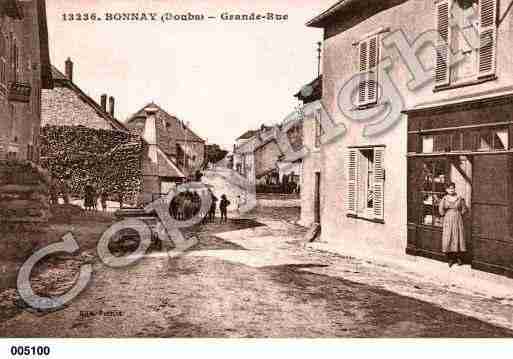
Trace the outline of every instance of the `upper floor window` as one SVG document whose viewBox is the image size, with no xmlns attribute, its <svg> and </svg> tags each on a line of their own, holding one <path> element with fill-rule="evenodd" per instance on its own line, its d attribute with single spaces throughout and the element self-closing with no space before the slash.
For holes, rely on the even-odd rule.
<svg viewBox="0 0 513 359">
<path fill-rule="evenodd" d="M 374 35 L 364 40 L 360 41 L 358 45 L 359 49 L 359 65 L 360 81 L 358 89 L 358 106 L 364 106 L 376 103 L 378 98 L 378 74 L 379 52 L 379 35 Z"/>
<path fill-rule="evenodd" d="M 497 0 L 438 0 L 436 4 L 436 10 L 437 28 L 439 36 L 436 46 L 436 57 L 435 80 L 436 86 L 444 86 L 482 79 L 495 76 L 496 57 L 497 26 L 496 22 L 497 12 Z"/>
</svg>

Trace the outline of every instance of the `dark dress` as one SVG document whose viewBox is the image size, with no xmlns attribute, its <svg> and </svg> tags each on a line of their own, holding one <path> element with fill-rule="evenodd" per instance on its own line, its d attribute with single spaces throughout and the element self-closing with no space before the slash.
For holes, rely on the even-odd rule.
<svg viewBox="0 0 513 359">
<path fill-rule="evenodd" d="M 88 185 L 85 188 L 85 193 L 84 204 L 85 208 L 92 208 L 94 204 L 94 190 L 92 186 Z"/>
<path fill-rule="evenodd" d="M 465 204 L 465 200 L 457 195 L 455 197 L 447 195 L 440 201 L 439 208 L 440 215 L 444 217 L 443 222 L 442 249 L 443 253 L 465 252 L 466 249 L 463 220 L 463 215 L 467 212 L 467 208 Z"/>
</svg>

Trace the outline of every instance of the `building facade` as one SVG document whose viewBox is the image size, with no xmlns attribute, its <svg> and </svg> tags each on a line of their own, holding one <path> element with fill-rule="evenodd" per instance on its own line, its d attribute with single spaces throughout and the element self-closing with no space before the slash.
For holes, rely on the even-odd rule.
<svg viewBox="0 0 513 359">
<path fill-rule="evenodd" d="M 322 75 L 310 83 L 306 85 L 305 90 L 300 91 L 295 95 L 303 104 L 303 106 L 319 104 L 315 110 L 304 114 L 302 125 L 303 125 L 303 141 L 304 145 L 308 150 L 308 155 L 302 159 L 301 172 L 301 213 L 300 224 L 306 227 L 310 227 L 315 223 L 321 224 L 321 213 L 322 203 L 321 190 L 322 178 L 321 153 L 320 153 L 322 129 L 320 118 L 322 113 L 320 107 L 320 101 L 322 94 Z"/>
<path fill-rule="evenodd" d="M 186 177 L 192 178 L 196 172 L 202 170 L 205 159 L 205 141 L 190 129 L 184 122 L 173 116 L 154 103 L 150 103 L 129 118 L 126 122 L 126 126 L 132 131 L 141 135 L 143 134 L 147 117 L 146 108 L 157 108 L 155 115 L 156 120 L 155 122 L 156 140 L 159 147 L 165 155 L 178 165 L 180 171 L 184 173 Z"/>
<path fill-rule="evenodd" d="M 465 199 L 472 213 L 465 218 L 466 241 L 469 245 L 468 261 L 473 267 L 512 276 L 513 260 L 511 166 L 511 102 L 513 98 L 513 54 L 510 50 L 513 40 L 513 16 L 507 3 L 494 0 L 434 0 L 352 1 L 341 1 L 309 22 L 308 26 L 324 28 L 323 93 L 322 98 L 326 114 L 334 123 L 347 127 L 345 135 L 321 146 L 323 182 L 322 238 L 349 247 L 362 247 L 404 255 L 405 252 L 443 260 L 441 219 L 436 208 L 449 182 L 456 183 L 457 190 Z M 344 86 L 354 76 L 358 76 L 349 101 L 341 101 Z M 389 115 L 379 117 L 379 111 L 388 105 Z"/>
<path fill-rule="evenodd" d="M 4 0 L 0 5 L 0 159 L 21 159 L 38 160 L 38 143 L 41 107 L 40 103 L 41 89 L 52 87 L 48 46 L 48 34 L 47 30 L 45 1 L 41 0 L 26 2 L 14 0 Z"/>
</svg>

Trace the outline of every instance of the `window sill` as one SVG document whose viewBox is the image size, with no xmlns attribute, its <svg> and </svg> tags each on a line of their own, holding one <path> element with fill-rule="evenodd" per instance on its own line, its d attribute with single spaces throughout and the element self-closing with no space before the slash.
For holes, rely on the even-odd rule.
<svg viewBox="0 0 513 359">
<path fill-rule="evenodd" d="M 376 107 L 380 106 L 384 105 L 383 104 L 376 102 L 377 103 L 373 103 L 364 105 L 360 105 L 352 108 L 351 111 L 362 111 Z"/>
<path fill-rule="evenodd" d="M 383 220 L 372 218 L 365 217 L 357 215 L 351 214 L 347 214 L 348 219 L 349 218 L 358 219 L 374 223 L 383 224 L 385 224 L 385 221 Z"/>
<path fill-rule="evenodd" d="M 447 85 L 436 86 L 433 90 L 434 93 L 442 91 L 455 89 L 463 87 L 471 86 L 481 84 L 490 81 L 497 80 L 497 76 L 496 75 L 492 75 L 486 77 L 480 78 L 476 80 L 472 80 L 463 82 L 455 83 Z"/>
</svg>

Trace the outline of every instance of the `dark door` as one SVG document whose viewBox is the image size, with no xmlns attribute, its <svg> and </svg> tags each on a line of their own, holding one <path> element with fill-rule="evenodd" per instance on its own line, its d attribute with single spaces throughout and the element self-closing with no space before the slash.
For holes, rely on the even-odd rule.
<svg viewBox="0 0 513 359">
<path fill-rule="evenodd" d="M 317 223 L 321 223 L 320 204 L 320 186 L 321 176 L 320 172 L 316 172 L 315 175 L 315 185 L 314 206 L 314 222 Z"/>
<path fill-rule="evenodd" d="M 510 181 L 511 171 L 511 162 L 509 154 L 495 154 L 493 155 L 475 155 L 473 161 L 473 186 L 472 209 L 472 229 L 473 267 L 502 274 L 513 269 L 513 239 L 511 235 Z"/>
</svg>

